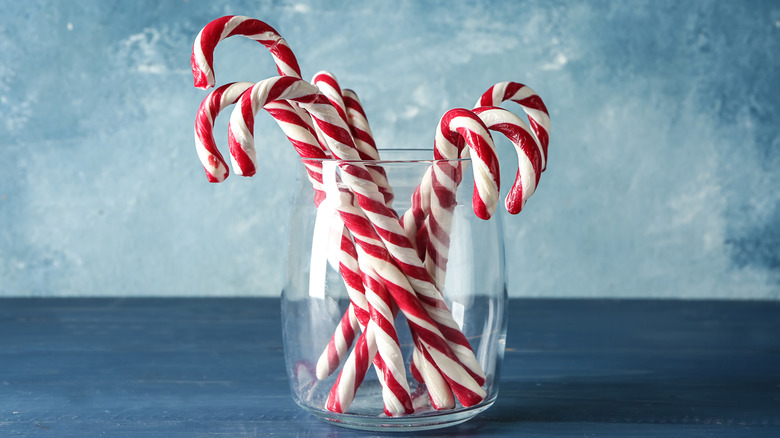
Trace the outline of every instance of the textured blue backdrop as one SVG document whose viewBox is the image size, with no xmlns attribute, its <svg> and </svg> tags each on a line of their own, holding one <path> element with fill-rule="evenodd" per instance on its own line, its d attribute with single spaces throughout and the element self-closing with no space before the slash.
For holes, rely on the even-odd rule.
<svg viewBox="0 0 780 438">
<path fill-rule="evenodd" d="M 470 106 L 489 85 L 502 80 L 524 81 L 544 98 L 551 112 L 552 132 L 548 170 L 523 214 L 506 220 L 511 295 L 721 298 L 780 298 L 780 2 L 657 1 L 635 2 L 360 2 L 198 1 L 3 1 L 0 22 L 0 148 L 6 173 L 0 181 L 0 295 L 276 295 L 280 290 L 286 208 L 291 193 L 283 188 L 295 179 L 296 156 L 290 147 L 264 148 L 259 174 L 251 179 L 233 177 L 221 185 L 207 184 L 193 149 L 192 120 L 204 92 L 192 87 L 188 56 L 195 34 L 210 20 L 226 14 L 248 15 L 267 21 L 282 33 L 298 56 L 306 78 L 325 68 L 361 95 L 379 144 L 389 147 L 429 147 L 438 117 L 449 107 Z M 216 54 L 217 81 L 258 80 L 276 74 L 270 56 L 254 42 L 235 38 L 223 42 Z M 264 144 L 285 143 L 282 134 L 266 119 L 257 120 L 268 134 Z M 502 145 L 504 162 L 513 162 L 510 146 Z M 217 132 L 225 132 L 227 121 L 219 120 Z"/>
</svg>

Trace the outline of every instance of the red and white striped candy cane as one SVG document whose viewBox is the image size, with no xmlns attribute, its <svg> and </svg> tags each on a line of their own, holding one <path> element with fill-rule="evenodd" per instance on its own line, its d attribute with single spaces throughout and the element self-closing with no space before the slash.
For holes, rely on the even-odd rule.
<svg viewBox="0 0 780 438">
<path fill-rule="evenodd" d="M 519 206 L 518 211 L 533 192 L 541 172 L 541 151 L 526 124 L 514 114 L 501 108 L 491 107 L 482 107 L 474 110 L 488 129 L 502 133 L 512 141 L 516 148 L 519 161 L 518 176 L 507 200 L 507 208 L 512 212 L 515 205 Z M 428 266 L 439 287 L 443 286 L 447 256 L 449 247 L 449 231 L 451 224 L 452 207 L 454 207 L 454 190 L 460 182 L 459 170 L 454 166 L 448 169 L 440 163 L 431 167 L 439 177 L 426 184 L 436 183 L 437 189 L 428 191 L 433 193 L 431 214 L 428 218 L 436 235 L 431 237 L 428 263 L 433 259 L 437 261 Z M 456 153 L 461 143 L 454 139 L 448 139 L 449 134 L 453 133 L 451 124 L 447 117 L 443 117 L 437 137 L 436 144 L 444 150 L 437 149 L 437 157 Z M 415 352 L 416 371 L 428 386 L 432 402 L 436 407 L 435 396 L 446 398 L 446 392 L 437 395 L 436 390 L 441 388 L 437 374 L 425 375 L 426 371 L 431 372 L 431 366 Z M 406 212 L 405 219 L 413 212 L 413 208 Z M 425 182 L 417 190 L 423 189 Z M 450 184 L 441 184 L 442 181 Z"/>
<path fill-rule="evenodd" d="M 333 75 L 327 72 L 321 72 L 315 75 L 313 81 L 323 93 L 327 95 L 337 109 L 344 105 L 348 124 L 357 148 L 364 159 L 379 160 L 379 154 L 366 115 L 359 98 L 353 90 L 342 89 Z M 403 218 L 407 229 L 406 221 L 414 221 L 407 227 L 417 230 L 422 223 L 427 212 L 428 194 L 421 195 L 419 189 L 412 201 L 417 208 L 413 209 L 414 215 L 408 214 Z M 380 188 L 382 188 L 382 183 L 389 188 L 386 174 L 380 166 L 368 166 L 376 182 L 380 182 Z M 385 202 L 389 207 L 392 200 L 392 192 L 388 190 L 383 190 Z M 328 353 L 333 351 L 332 345 L 334 341 L 332 340 L 327 349 L 323 353 L 322 358 L 328 357 Z M 416 238 L 414 230 L 408 236 L 414 242 Z M 430 180 L 430 171 L 426 175 L 426 181 Z M 421 187 L 427 188 L 430 184 L 421 184 Z M 417 233 L 417 236 L 423 237 L 425 233 Z M 341 335 L 334 333 L 334 339 Z M 424 254 L 424 246 L 419 244 Z M 426 206 L 419 205 L 425 201 Z M 353 311 L 350 304 L 349 312 Z M 324 363 L 326 359 L 321 359 Z"/>
<path fill-rule="evenodd" d="M 360 138 L 365 139 L 365 129 L 369 132 L 369 140 L 373 141 L 370 137 L 370 129 L 365 115 L 360 119 L 354 118 L 355 104 L 360 105 L 356 94 L 349 90 L 342 90 L 336 78 L 332 73 L 321 71 L 314 75 L 312 82 L 330 101 L 341 117 L 349 126 L 354 138 L 356 132 L 363 134 Z M 351 301 L 345 314 L 356 311 L 353 306 L 358 305 L 357 313 L 367 315 L 363 320 L 363 327 L 368 318 L 369 311 L 364 297 L 360 297 L 355 294 L 355 288 L 350 286 L 350 279 L 361 281 L 360 269 L 356 264 L 353 268 L 350 263 L 345 263 L 343 259 L 350 257 L 350 252 L 354 251 L 354 247 L 342 249 L 340 268 L 342 275 L 346 275 L 345 282 L 350 293 Z M 372 176 L 377 180 L 383 180 L 386 187 L 383 191 L 386 200 L 392 199 L 392 192 L 387 181 L 386 175 L 381 167 L 375 167 L 372 171 Z M 334 343 L 339 337 L 339 326 L 320 359 L 319 363 L 331 363 L 326 358 L 335 359 L 329 354 L 334 351 L 342 352 L 334 347 Z M 379 159 L 375 146 L 365 151 L 361 151 L 361 157 L 368 159 Z M 317 368 L 323 373 L 327 372 L 326 376 L 333 372 L 346 354 L 345 352 L 333 366 Z M 354 246 L 347 233 L 342 238 L 342 243 Z M 357 146 L 362 143 L 356 136 L 355 141 Z M 342 253 L 347 250 L 347 254 Z"/>
<path fill-rule="evenodd" d="M 380 155 L 376 144 L 365 112 L 361 102 L 358 96 L 353 90 L 347 89 L 342 89 L 342 97 L 345 105 L 347 117 L 347 121 L 356 146 L 362 157 L 367 160 L 380 160 Z M 386 171 L 380 166 L 369 166 L 368 168 L 378 185 L 388 207 L 392 207 L 392 202 L 394 197 L 392 188 L 388 181 Z"/>
<path fill-rule="evenodd" d="M 368 304 L 365 298 L 365 293 L 362 276 L 358 263 L 356 250 L 348 231 L 345 227 L 342 231 L 339 258 L 339 270 L 350 298 L 350 303 L 341 320 L 342 322 L 347 315 L 355 315 L 355 332 L 356 333 L 364 328 L 370 318 Z M 354 336 L 344 348 L 340 348 L 341 328 L 343 324 L 339 324 L 330 340 L 328 345 L 321 355 L 317 362 L 316 373 L 318 379 L 322 380 L 337 370 L 342 361 L 347 356 Z M 374 358 L 370 357 L 369 362 Z"/>
<path fill-rule="evenodd" d="M 313 76 L 311 83 L 315 85 L 330 101 L 341 118 L 345 123 L 348 123 L 348 119 L 346 111 L 346 106 L 342 94 L 342 90 L 336 78 L 332 73 L 325 71 L 320 71 Z"/>
<path fill-rule="evenodd" d="M 424 258 L 427 241 L 427 229 L 424 228 L 425 219 L 430 211 L 431 182 L 432 174 L 432 168 L 428 168 L 423 176 L 421 183 L 415 189 L 410 200 L 411 206 L 401 217 L 402 225 L 407 236 L 417 249 L 420 259 Z"/>
<path fill-rule="evenodd" d="M 546 170 L 546 160 L 549 141 L 550 125 L 550 119 L 548 110 L 542 100 L 534 90 L 527 86 L 520 83 L 507 81 L 498 83 L 488 89 L 480 98 L 474 107 L 489 106 L 499 106 L 502 102 L 510 100 L 519 104 L 527 115 L 529 119 L 530 125 L 542 153 L 542 171 Z"/>
<path fill-rule="evenodd" d="M 380 156 L 363 106 L 357 94 L 352 89 L 342 89 L 342 97 L 346 110 L 349 126 L 355 140 L 355 145 L 368 159 L 379 160 Z"/>
<path fill-rule="evenodd" d="M 334 372 L 338 367 L 343 359 L 348 353 L 360 330 L 360 326 L 355 313 L 355 308 L 350 305 L 348 309 L 344 314 L 339 322 L 335 331 L 325 350 L 318 360 L 315 369 L 316 376 L 318 380 L 322 380 Z"/>
<path fill-rule="evenodd" d="M 383 398 L 385 402 L 385 411 L 387 415 L 394 416 L 410 414 L 414 412 L 409 387 L 406 376 L 404 360 L 395 328 L 394 321 L 397 311 L 397 307 L 385 287 L 383 281 L 364 259 L 367 255 L 361 246 L 357 246 L 358 253 L 361 266 L 367 266 L 363 269 L 364 281 L 366 288 L 366 296 L 371 313 L 371 320 L 365 334 L 373 333 L 379 357 L 383 359 L 379 368 L 382 374 L 379 379 L 384 381 L 383 390 Z"/>
<path fill-rule="evenodd" d="M 513 214 L 519 212 L 534 191 L 542 171 L 543 149 L 526 124 L 514 114 L 501 108 L 491 107 L 480 107 L 473 111 L 484 123 L 487 128 L 504 134 L 515 146 L 518 157 L 518 173 L 514 184 L 505 202 L 508 211 Z M 439 186 L 432 190 L 431 213 L 427 220 L 432 232 L 429 237 L 427 267 L 439 286 L 443 287 L 446 271 L 446 265 L 449 249 L 449 232 L 451 228 L 452 210 L 455 204 L 454 193 L 460 181 L 459 169 L 455 166 L 447 171 L 434 172 L 433 184 Z M 460 143 L 452 138 L 448 138 L 448 134 L 453 134 L 451 122 L 445 115 L 437 133 L 437 155 L 454 154 Z M 432 375 L 425 375 L 426 371 L 431 372 L 429 364 L 421 357 L 415 356 L 417 371 L 426 382 L 434 403 L 434 391 L 442 386 L 436 384 L 439 380 L 434 371 Z M 434 164 L 433 169 L 444 170 L 439 166 Z M 539 100 L 539 107 L 543 107 L 543 103 Z M 446 391 L 440 395 L 446 397 Z"/>
<path fill-rule="evenodd" d="M 490 130 L 501 133 L 513 143 L 518 159 L 518 169 L 514 183 L 505 200 L 507 211 L 511 214 L 517 214 L 522 210 L 527 200 L 534 192 L 537 186 L 542 172 L 544 160 L 543 153 L 529 127 L 522 119 L 513 113 L 503 108 L 483 106 L 473 110 Z"/>
<path fill-rule="evenodd" d="M 330 393 L 325 408 L 334 412 L 346 412 L 366 374 L 369 364 L 373 361 L 383 388 L 383 396 L 385 411 L 388 416 L 399 416 L 413 412 L 408 385 L 403 367 L 403 361 L 394 324 L 394 313 L 390 307 L 393 303 L 389 300 L 384 301 L 386 292 L 382 283 L 376 280 L 376 274 L 367 266 L 359 267 L 360 249 L 349 241 L 349 246 L 343 242 L 350 238 L 346 230 L 342 235 L 342 247 L 340 268 L 352 300 L 350 309 L 354 309 L 356 315 L 361 315 L 357 319 L 363 331 L 346 361 Z M 353 198 L 351 194 L 342 192 L 341 198 L 352 204 L 351 209 L 357 209 L 348 199 Z M 356 292 L 359 298 L 353 297 Z"/>
<path fill-rule="evenodd" d="M 191 64 L 195 87 L 202 88 L 214 87 L 215 83 L 213 60 L 214 51 L 219 42 L 226 38 L 236 35 L 241 35 L 259 42 L 269 50 L 274 59 L 279 75 L 302 78 L 299 65 L 295 56 L 288 44 L 273 27 L 262 21 L 244 16 L 224 16 L 209 23 L 200 31 L 195 40 L 191 57 Z"/>
<path fill-rule="evenodd" d="M 195 135 L 196 151 L 210 182 L 222 182 L 229 174 L 229 170 L 225 161 L 216 144 L 213 133 L 213 128 L 216 117 L 224 108 L 235 103 L 245 91 L 251 87 L 254 83 L 244 82 L 226 84 L 212 91 L 202 102 L 197 113 L 195 123 Z"/>
<path fill-rule="evenodd" d="M 435 158 L 452 160 L 474 154 L 475 170 L 474 212 L 484 218 L 495 210 L 500 182 L 497 155 L 487 128 L 475 114 L 463 109 L 456 109 L 450 111 L 443 116 L 436 134 L 435 149 Z M 428 231 L 426 267 L 439 288 L 443 288 L 446 271 L 446 262 L 449 250 L 449 236 L 454 208 L 456 204 L 455 191 L 460 183 L 463 167 L 462 163 L 436 162 L 431 167 L 432 178 L 429 183 L 424 181 L 423 184 L 430 184 L 430 214 L 426 217 L 424 230 Z M 447 405 L 451 397 L 441 385 L 441 378 L 424 355 L 415 355 L 415 365 L 420 376 L 425 381 L 433 405 Z M 414 207 L 405 213 L 406 217 L 414 214 Z M 424 190 L 422 184 L 417 190 Z"/>
<path fill-rule="evenodd" d="M 428 350 L 430 356 L 452 388 L 459 401 L 465 406 L 472 406 L 484 399 L 485 393 L 481 386 L 484 381 L 484 374 L 467 341 L 458 328 L 411 243 L 406 237 L 395 213 L 384 204 L 382 195 L 364 165 L 354 162 L 341 162 L 340 167 L 342 180 L 356 194 L 358 202 L 367 217 L 361 217 L 340 210 L 340 215 L 359 245 L 365 250 L 373 268 L 383 280 L 389 291 Z M 307 110 L 323 133 L 334 156 L 341 160 L 360 160 L 348 128 L 328 100 L 311 84 L 288 77 L 276 77 L 257 83 L 242 98 L 231 116 L 229 139 L 233 147 L 255 152 L 251 127 L 254 114 L 267 102 L 279 99 L 294 101 Z"/>
<path fill-rule="evenodd" d="M 360 266 L 362 277 L 362 283 L 355 282 L 356 287 L 365 287 L 363 291 L 370 313 L 370 319 L 362 321 L 364 330 L 346 361 L 329 395 L 326 408 L 334 412 L 345 412 L 351 403 L 357 390 L 365 375 L 369 363 L 373 361 L 383 388 L 383 398 L 385 406 L 385 413 L 389 416 L 407 415 L 413 412 L 411 397 L 404 367 L 403 359 L 394 324 L 395 308 L 381 280 L 369 265 L 363 259 L 365 254 L 359 245 L 354 247 L 358 259 L 345 261 L 352 264 L 350 272 Z M 361 214 L 359 208 L 353 203 L 344 210 L 350 210 L 357 214 Z"/>
<path fill-rule="evenodd" d="M 418 381 L 424 382 L 427 390 L 432 407 L 437 410 L 453 409 L 455 405 L 455 400 L 452 390 L 446 380 L 438 370 L 433 362 L 428 360 L 421 348 L 416 348 L 413 353 L 413 359 L 412 363 L 419 375 L 416 377 Z"/>
<path fill-rule="evenodd" d="M 434 154 L 437 159 L 456 160 L 460 158 L 472 158 L 475 187 L 472 202 L 473 209 L 478 218 L 487 219 L 495 212 L 500 188 L 500 172 L 497 154 L 488 129 L 477 115 L 468 110 L 457 108 L 448 111 L 443 115 L 436 133 Z M 438 287 L 443 288 L 450 242 L 449 237 L 456 200 L 455 195 L 462 178 L 464 163 L 456 161 L 443 161 L 432 164 L 433 169 L 430 213 L 426 219 L 428 238 L 426 266 Z"/>
<path fill-rule="evenodd" d="M 348 126 L 361 160 L 378 160 L 379 156 L 376 146 L 371 136 L 368 123 L 357 95 L 351 90 L 346 98 L 337 78 L 331 73 L 323 70 L 314 75 L 312 82 L 330 101 L 342 119 Z M 385 199 L 385 203 L 389 206 L 393 198 L 392 188 L 389 184 L 386 173 L 381 166 L 367 166 L 374 181 L 379 187 Z"/>
<path fill-rule="evenodd" d="M 452 392 L 444 379 L 433 364 L 426 359 L 417 346 L 415 346 L 411 367 L 412 373 L 418 381 L 426 383 L 432 406 L 436 409 L 451 409 L 454 405 L 454 398 Z M 351 401 L 352 389 L 357 389 L 354 385 L 356 375 L 361 376 L 368 364 L 356 362 L 361 359 L 370 361 L 375 353 L 376 347 L 372 345 L 368 352 L 361 352 L 360 348 L 368 348 L 362 339 L 347 361 L 331 393 L 329 404 L 331 410 L 340 409 L 346 399 Z M 331 373 L 338 365 L 332 355 L 334 351 L 340 351 L 336 347 L 341 336 L 340 328 L 336 330 L 326 350 L 322 355 L 318 364 L 318 377 L 321 370 L 329 369 Z M 357 260 L 350 263 L 342 262 L 340 268 L 342 275 L 353 280 L 346 282 L 350 290 L 349 283 L 359 283 Z M 353 312 L 353 306 L 350 305 L 344 317 Z M 430 183 L 422 183 L 418 189 L 418 196 L 420 187 L 429 187 Z M 426 174 L 428 181 L 431 174 L 430 170 Z M 326 363 L 331 367 L 326 369 Z M 353 303 L 359 301 L 352 299 Z"/>
</svg>

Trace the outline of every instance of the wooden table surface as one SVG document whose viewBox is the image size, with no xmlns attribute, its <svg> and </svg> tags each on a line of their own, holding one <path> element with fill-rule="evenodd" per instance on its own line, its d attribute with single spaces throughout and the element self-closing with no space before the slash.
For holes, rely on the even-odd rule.
<svg viewBox="0 0 780 438">
<path fill-rule="evenodd" d="M 272 436 L 333 437 L 378 436 L 330 425 L 301 410 L 291 399 L 283 362 L 278 298 L 251 298 L 11 299 L 0 299 L 0 437 L 259 437 Z M 507 346 L 499 398 L 492 408 L 469 422 L 447 429 L 412 434 L 425 437 L 554 436 L 763 436 L 780 437 L 780 302 L 597 300 L 538 300 L 512 299 Z"/>
</svg>

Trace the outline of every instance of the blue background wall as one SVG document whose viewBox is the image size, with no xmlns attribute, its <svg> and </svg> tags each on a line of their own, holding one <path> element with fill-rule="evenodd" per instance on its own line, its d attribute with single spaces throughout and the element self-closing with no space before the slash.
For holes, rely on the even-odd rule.
<svg viewBox="0 0 780 438">
<path fill-rule="evenodd" d="M 194 36 L 209 20 L 231 13 L 263 19 L 278 29 L 296 52 L 306 78 L 325 68 L 361 95 L 379 143 L 387 147 L 429 147 L 437 120 L 449 107 L 468 106 L 491 84 L 508 79 L 531 85 L 545 100 L 553 118 L 549 168 L 523 214 L 506 219 L 510 290 L 516 296 L 780 298 L 780 3 L 703 1 L 590 2 L 356 2 L 348 7 L 339 2 L 197 1 L 3 1 L 0 22 L 0 145 L 4 174 L 0 182 L 0 295 L 278 295 L 280 288 L 285 221 L 290 193 L 285 187 L 295 180 L 296 156 L 269 119 L 257 119 L 267 125 L 259 174 L 251 179 L 232 177 L 219 186 L 207 183 L 193 149 L 192 128 L 194 113 L 205 92 L 192 88 L 189 58 Z M 269 54 L 256 43 L 235 37 L 222 43 L 216 55 L 217 81 L 258 80 L 276 74 Z M 503 142 L 502 162 L 514 163 L 509 145 Z M 513 164 L 506 166 L 506 181 L 513 177 Z M 227 122 L 221 119 L 216 132 L 225 133 Z"/>
</svg>

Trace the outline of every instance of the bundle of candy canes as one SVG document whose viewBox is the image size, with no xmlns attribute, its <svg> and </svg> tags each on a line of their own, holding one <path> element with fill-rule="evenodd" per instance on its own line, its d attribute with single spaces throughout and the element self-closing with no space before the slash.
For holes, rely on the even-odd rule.
<svg viewBox="0 0 780 438">
<path fill-rule="evenodd" d="M 434 159 L 452 164 L 431 166 L 412 196 L 410 209 L 401 215 L 391 208 L 394 193 L 381 166 L 370 163 L 380 159 L 365 112 L 354 90 L 342 89 L 334 76 L 326 71 L 315 74 L 311 82 L 303 80 L 298 62 L 290 47 L 274 28 L 259 20 L 240 16 L 225 16 L 206 25 L 196 37 L 191 59 L 195 87 L 205 88 L 215 87 L 213 53 L 220 41 L 232 36 L 243 36 L 259 42 L 271 53 L 279 74 L 255 83 L 239 82 L 222 85 L 207 95 L 198 109 L 195 125 L 196 150 L 210 182 L 222 182 L 229 174 L 228 166 L 216 144 L 213 131 L 215 117 L 233 104 L 228 131 L 231 168 L 239 175 L 252 176 L 258 168 L 253 133 L 255 115 L 263 108 L 276 121 L 302 159 L 315 193 L 314 202 L 317 207 L 325 198 L 322 159 L 339 159 L 340 181 L 336 211 L 343 224 L 337 260 L 350 302 L 315 368 L 318 380 L 340 371 L 326 403 L 326 410 L 345 413 L 372 363 L 381 383 L 385 414 L 393 417 L 415 412 L 394 320 L 400 311 L 406 317 L 414 345 L 409 373 L 426 388 L 434 409 L 475 406 L 486 397 L 484 373 L 470 345 L 454 319 L 442 295 L 456 190 L 465 170 L 463 158 L 470 158 L 474 175 L 473 210 L 478 217 L 487 220 L 494 214 L 498 202 L 500 183 L 498 158 L 490 131 L 505 135 L 514 145 L 518 159 L 518 175 L 504 202 L 509 213 L 518 214 L 534 191 L 546 166 L 550 119 L 546 107 L 538 95 L 526 85 L 506 81 L 490 87 L 471 110 L 456 108 L 443 114 L 434 138 Z M 498 105 L 508 100 L 519 104 L 530 123 Z"/>
</svg>

